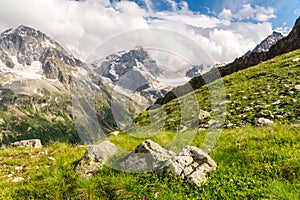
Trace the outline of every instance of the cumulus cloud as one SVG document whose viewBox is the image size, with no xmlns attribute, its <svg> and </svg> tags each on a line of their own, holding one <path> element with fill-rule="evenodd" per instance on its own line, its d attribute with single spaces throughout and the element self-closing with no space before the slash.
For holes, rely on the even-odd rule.
<svg viewBox="0 0 300 200">
<path fill-rule="evenodd" d="M 242 9 L 235 13 L 225 8 L 218 16 L 210 16 L 191 11 L 187 2 L 183 1 L 177 3 L 173 0 L 162 0 L 171 6 L 171 11 L 155 11 L 152 0 L 144 0 L 146 6 L 142 7 L 132 1 L 87 0 L 83 1 L 57 0 L 2 0 L 0 3 L 0 30 L 3 31 L 8 28 L 14 27 L 23 24 L 36 28 L 44 32 L 56 40 L 78 57 L 83 59 L 96 47 L 103 42 L 116 35 L 132 30 L 148 28 L 156 28 L 172 30 L 184 35 L 193 40 L 207 52 L 212 59 L 211 64 L 231 61 L 236 57 L 240 56 L 248 50 L 254 48 L 254 46 L 272 32 L 272 24 L 266 22 L 270 19 L 275 17 L 274 9 L 246 4 Z M 232 21 L 233 18 L 238 19 L 245 19 L 252 18 L 258 21 L 258 23 Z M 156 41 L 158 43 L 163 42 L 159 36 Z"/>
<path fill-rule="evenodd" d="M 270 7 L 265 8 L 267 7 L 257 6 L 257 5 L 253 7 L 249 4 L 245 4 L 238 12 L 234 13 L 233 14 L 231 10 L 224 8 L 222 11 L 218 16 L 218 17 L 226 19 L 233 19 L 244 20 L 244 19 L 251 20 L 249 19 L 255 20 L 260 22 L 264 22 L 276 17 L 274 8 Z"/>
</svg>

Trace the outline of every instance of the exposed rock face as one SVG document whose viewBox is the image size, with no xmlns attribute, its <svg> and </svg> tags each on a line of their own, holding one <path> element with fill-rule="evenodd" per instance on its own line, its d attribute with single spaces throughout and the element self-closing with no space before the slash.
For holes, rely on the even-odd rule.
<svg viewBox="0 0 300 200">
<path fill-rule="evenodd" d="M 114 87 L 117 86 L 116 88 L 120 87 L 123 91 L 126 90 L 128 94 L 127 95 L 129 98 L 133 93 L 139 97 L 146 97 L 142 99 L 151 103 L 158 98 L 160 98 L 164 96 L 169 88 L 160 83 L 157 79 L 162 74 L 162 70 L 158 67 L 156 61 L 150 58 L 147 51 L 145 51 L 142 47 L 138 47 L 132 50 L 119 52 L 106 57 L 104 60 L 95 61 L 92 65 L 97 73 L 107 79 L 104 79 Z"/>
<path fill-rule="evenodd" d="M 248 57 L 252 52 L 254 52 L 258 53 L 265 52 L 269 51 L 270 48 L 285 36 L 281 35 L 283 34 L 274 31 L 274 32 L 270 35 L 264 40 L 259 44 L 251 51 L 249 51 L 242 57 L 244 58 Z"/>
<path fill-rule="evenodd" d="M 88 178 L 90 177 L 101 169 L 106 161 L 119 150 L 117 148 L 115 145 L 108 141 L 105 141 L 100 144 L 91 146 L 86 152 L 80 162 L 76 167 L 75 170 L 84 178 Z"/>
<path fill-rule="evenodd" d="M 259 126 L 271 126 L 275 123 L 273 121 L 265 118 L 259 118 L 257 121 L 256 125 Z"/>
<path fill-rule="evenodd" d="M 41 148 L 43 147 L 41 143 L 41 140 L 39 139 L 33 139 L 29 140 L 24 140 L 15 142 L 11 144 L 14 147 L 23 147 L 21 148 L 28 147 L 37 148 Z"/>
<path fill-rule="evenodd" d="M 41 32 L 32 28 L 21 25 L 19 27 L 7 30 L 0 35 L 0 61 L 7 67 L 12 69 L 17 68 L 30 66 L 37 61 L 41 63 L 41 70 L 44 76 L 49 79 L 57 79 L 68 87 L 72 79 L 72 69 L 76 70 L 75 66 L 76 67 L 80 67 L 83 65 L 81 61 L 75 58 L 70 54 L 63 49 L 58 43 L 52 40 L 47 36 Z"/>
</svg>

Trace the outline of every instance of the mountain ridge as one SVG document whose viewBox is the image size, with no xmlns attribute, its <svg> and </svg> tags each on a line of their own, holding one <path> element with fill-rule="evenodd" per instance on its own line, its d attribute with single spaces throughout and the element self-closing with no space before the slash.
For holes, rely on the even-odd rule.
<svg viewBox="0 0 300 200">
<path fill-rule="evenodd" d="M 287 53 L 300 48 L 300 17 L 298 17 L 291 32 L 285 37 L 280 40 L 274 45 L 266 52 L 257 53 L 255 52 L 251 53 L 248 57 L 244 58 L 243 57 L 237 58 L 232 62 L 223 67 L 213 69 L 209 72 L 202 75 L 203 76 L 196 77 L 192 79 L 186 84 L 175 88 L 171 91 L 167 93 L 165 97 L 159 99 L 154 103 L 161 105 L 165 104 L 176 98 L 188 94 L 185 92 L 190 90 L 186 89 L 191 87 L 196 90 L 207 84 L 212 82 L 220 78 L 231 74 L 255 65 L 259 64 L 260 62 L 268 60 L 282 54 Z"/>
</svg>

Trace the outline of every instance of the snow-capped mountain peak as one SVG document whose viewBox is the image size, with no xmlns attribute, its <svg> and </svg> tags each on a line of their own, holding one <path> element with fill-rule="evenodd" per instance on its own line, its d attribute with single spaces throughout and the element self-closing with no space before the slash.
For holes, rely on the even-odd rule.
<svg viewBox="0 0 300 200">
<path fill-rule="evenodd" d="M 72 75 L 72 71 L 77 70 L 82 66 L 82 62 L 75 58 L 56 42 L 40 31 L 23 25 L 8 30 L 0 34 L 0 72 L 9 73 L 17 75 L 27 79 L 29 78 L 36 79 L 44 78 L 53 80 L 57 80 L 69 87 Z"/>
<path fill-rule="evenodd" d="M 274 31 L 273 31 L 271 35 L 270 35 L 254 48 L 252 51 L 248 51 L 243 57 L 244 58 L 248 57 L 252 52 L 258 53 L 265 52 L 269 51 L 270 48 L 280 40 L 284 37 L 281 33 Z"/>
<path fill-rule="evenodd" d="M 103 60 L 99 60 L 93 63 L 94 70 L 100 75 L 109 83 L 117 89 L 123 90 L 121 92 L 127 91 L 126 94 L 129 98 L 134 94 L 144 98 L 142 104 L 153 103 L 157 98 L 161 98 L 166 92 L 168 87 L 164 87 L 159 81 L 158 79 L 162 74 L 162 70 L 157 65 L 156 61 L 151 58 L 146 50 L 141 47 L 135 47 L 137 48 L 127 51 L 122 51 L 108 56 Z"/>
</svg>

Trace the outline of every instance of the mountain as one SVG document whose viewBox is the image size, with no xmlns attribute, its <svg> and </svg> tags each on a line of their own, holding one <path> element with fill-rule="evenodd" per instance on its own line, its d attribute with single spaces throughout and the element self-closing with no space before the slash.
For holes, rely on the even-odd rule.
<svg viewBox="0 0 300 200">
<path fill-rule="evenodd" d="M 100 77 L 95 73 L 84 63 L 69 53 L 59 44 L 43 33 L 27 26 L 22 25 L 18 27 L 10 29 L 0 34 L 0 129 L 2 141 L 8 143 L 19 139 L 36 138 L 41 139 L 43 143 L 60 140 L 73 143 L 84 142 L 88 142 L 94 139 L 87 136 L 78 135 L 78 129 L 83 133 L 89 133 L 88 127 L 85 127 L 86 124 L 96 121 L 105 133 L 110 132 L 115 125 L 109 103 L 110 89 L 107 85 L 102 82 Z M 94 119 L 90 119 L 88 112 L 93 108 L 95 111 Z M 86 100 L 89 96 L 94 97 L 93 101 Z M 99 130 L 94 130 L 94 134 L 98 134 Z M 78 106 L 74 111 L 74 105 Z"/>
<path fill-rule="evenodd" d="M 178 97 L 182 96 L 190 92 L 190 86 L 194 90 L 196 90 L 207 84 L 212 82 L 220 78 L 220 77 L 224 77 L 231 74 L 258 64 L 261 62 L 266 61 L 280 55 L 296 50 L 300 48 L 300 17 L 299 17 L 290 33 L 285 37 L 280 40 L 269 49 L 269 51 L 257 53 L 258 52 L 252 52 L 249 56 L 245 58 L 241 57 L 236 59 L 232 62 L 222 67 L 216 68 L 206 73 L 201 76 L 193 78 L 186 84 L 175 88 L 171 91 L 166 94 L 166 96 L 156 101 L 155 104 L 159 104 L 162 105 L 169 102 L 174 99 Z"/>
<path fill-rule="evenodd" d="M 284 124 L 286 128 L 291 124 L 300 124 L 300 86 L 299 82 L 300 60 L 300 49 L 294 51 L 281 55 L 252 67 L 231 74 L 201 87 L 185 95 L 164 104 L 158 109 L 150 109 L 140 114 L 135 121 L 138 125 L 147 127 L 149 130 L 149 124 L 162 120 L 161 114 L 166 111 L 164 130 L 178 131 L 185 130 L 190 130 L 194 128 L 200 128 L 205 130 L 208 128 L 235 128 L 243 126 L 263 126 L 277 124 Z M 222 92 L 222 88 L 227 91 Z M 148 117 L 151 116 L 151 121 Z"/>
<path fill-rule="evenodd" d="M 95 61 L 92 65 L 97 73 L 103 77 L 105 81 L 118 91 L 123 94 L 134 99 L 141 104 L 149 104 L 153 103 L 157 99 L 163 97 L 167 92 L 167 90 L 171 88 L 162 84 L 157 78 L 163 75 L 163 70 L 158 67 L 156 61 L 149 56 L 148 52 L 141 47 L 135 47 L 137 48 L 128 51 L 124 51 L 113 54 L 108 56 L 103 60 Z"/>
<path fill-rule="evenodd" d="M 280 40 L 284 37 L 281 33 L 274 31 L 272 31 L 274 32 L 270 35 L 259 44 L 251 51 L 249 51 L 242 57 L 244 58 L 248 57 L 252 52 L 258 53 L 265 52 L 269 51 L 270 48 Z"/>
<path fill-rule="evenodd" d="M 25 77 L 26 76 L 37 78 L 43 78 L 57 80 L 64 84 L 69 90 L 72 79 L 72 71 L 77 71 L 83 65 L 82 62 L 67 52 L 57 43 L 44 34 L 31 28 L 21 25 L 19 27 L 7 30 L 0 35 L 0 57 L 1 61 L 0 66 L 1 66 L 0 70 L 7 73 L 11 72 L 17 75 Z"/>
<path fill-rule="evenodd" d="M 199 65 L 194 67 L 190 69 L 186 72 L 186 77 L 191 78 L 197 77 L 200 76 L 205 73 L 215 68 L 217 68 L 227 65 L 225 64 L 217 64 L 213 65 L 209 67 L 204 67 L 203 65 Z"/>
</svg>

